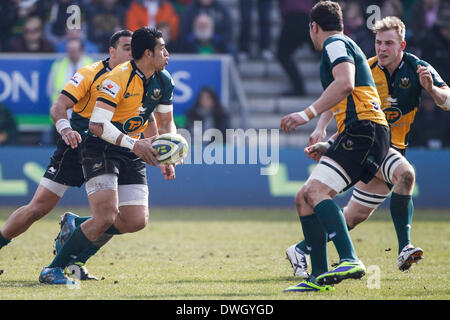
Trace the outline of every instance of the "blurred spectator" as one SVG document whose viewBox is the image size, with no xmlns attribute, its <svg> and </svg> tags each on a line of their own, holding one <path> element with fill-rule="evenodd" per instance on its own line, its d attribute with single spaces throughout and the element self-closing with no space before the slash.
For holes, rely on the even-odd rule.
<svg viewBox="0 0 450 320">
<path fill-rule="evenodd" d="M 401 19 L 403 19 L 403 6 L 400 0 L 385 0 L 382 5 L 381 8 L 381 18 L 384 18 L 388 16 L 395 16 Z"/>
<path fill-rule="evenodd" d="M 88 39 L 97 45 L 101 52 L 108 52 L 109 48 L 109 41 L 112 34 L 122 29 L 124 24 L 123 14 L 125 10 L 118 2 L 118 0 L 100 0 L 95 4 L 88 7 L 87 15 Z M 86 46 L 85 46 L 87 53 L 88 51 Z"/>
<path fill-rule="evenodd" d="M 426 36 L 419 41 L 422 47 L 422 59 L 430 63 L 437 71 L 446 83 L 450 86 L 450 5 L 444 5 L 440 10 L 438 18 L 432 30 L 426 34 Z"/>
<path fill-rule="evenodd" d="M 157 24 L 162 23 L 167 23 L 170 27 L 171 32 L 170 33 L 171 40 L 177 39 L 179 30 L 179 18 L 171 4 L 165 0 L 134 0 L 127 11 L 125 18 L 125 25 L 127 29 L 133 32 L 142 27 L 147 26 L 156 27 Z"/>
<path fill-rule="evenodd" d="M 85 65 L 93 63 L 93 60 L 89 57 L 84 55 L 84 51 L 83 42 L 79 39 L 73 39 L 68 41 L 67 46 L 67 55 L 65 58 L 55 61 L 52 65 L 49 77 L 47 83 L 47 93 L 50 98 L 50 104 L 53 104 L 66 83 L 71 79 L 78 69 Z"/>
<path fill-rule="evenodd" d="M 11 144 L 15 143 L 18 136 L 18 132 L 17 125 L 16 121 L 11 111 L 4 105 L 0 103 L 0 145 Z"/>
<path fill-rule="evenodd" d="M 168 52 L 171 53 L 175 53 L 179 50 L 178 47 L 178 41 L 176 40 L 172 40 L 171 37 L 171 32 L 170 25 L 164 22 L 160 22 L 162 23 L 157 24 L 156 28 L 160 31 L 162 32 L 163 38 L 165 42 L 165 46 Z"/>
<path fill-rule="evenodd" d="M 13 26 L 15 22 L 18 18 L 18 6 L 17 1 L 10 0 L 8 1 L 0 1 L 0 11 L 2 14 L 2 19 L 0 19 L 0 51 L 7 51 L 7 47 L 8 41 L 12 36 L 12 32 Z"/>
<path fill-rule="evenodd" d="M 0 26 L 5 26 L 7 33 L 1 36 L 7 36 L 11 38 L 17 38 L 24 34 L 24 27 L 26 20 L 30 17 L 35 16 L 39 17 L 41 21 L 45 21 L 51 4 L 51 0 L 4 0 L 0 2 L 0 11 L 2 14 L 2 18 L 0 22 Z"/>
<path fill-rule="evenodd" d="M 436 106 L 432 98 L 425 92 L 422 96 L 422 101 L 417 113 L 409 135 L 409 145 L 415 147 L 423 147 L 433 149 L 441 149 L 445 145 L 449 146 L 450 136 L 446 134 L 446 127 L 450 119 L 449 117 L 449 113 Z"/>
<path fill-rule="evenodd" d="M 272 0 L 257 0 L 258 14 L 259 44 L 259 50 L 258 50 L 260 57 L 267 61 L 273 60 L 273 54 L 270 49 L 270 45 L 272 41 L 270 25 L 270 16 L 272 4 Z M 250 53 L 250 49 L 252 30 L 252 24 L 251 20 L 252 16 L 252 7 L 255 0 L 240 0 L 240 13 L 241 19 L 239 43 L 239 60 L 243 61 L 247 60 Z"/>
<path fill-rule="evenodd" d="M 80 18 L 82 25 L 85 20 L 85 14 L 87 10 L 85 8 L 80 0 L 56 0 L 51 7 L 47 33 L 47 37 L 54 37 L 57 39 L 52 39 L 53 42 L 59 42 L 64 36 L 66 32 L 67 26 L 67 20 L 69 16 L 67 12 L 67 8 L 72 5 L 78 5 L 80 9 L 81 16 Z"/>
<path fill-rule="evenodd" d="M 344 33 L 353 39 L 358 45 L 368 58 L 375 56 L 375 48 L 374 44 L 375 38 L 373 33 L 371 29 L 366 26 L 366 22 L 364 18 L 362 9 L 359 3 L 355 1 L 351 1 L 346 4 L 343 12 L 344 20 Z"/>
<path fill-rule="evenodd" d="M 81 29 L 68 29 L 67 28 L 65 37 L 60 41 L 56 44 L 55 49 L 56 47 L 56 52 L 60 53 L 64 53 L 67 52 L 67 45 L 69 41 L 77 39 L 83 42 L 84 52 L 87 54 L 99 53 L 99 49 L 96 44 L 95 44 L 87 39 L 86 38 Z M 104 52 L 108 52 L 106 51 L 101 51 Z"/>
<path fill-rule="evenodd" d="M 205 14 L 199 14 L 195 19 L 192 33 L 188 34 L 186 38 L 182 40 L 180 47 L 181 47 L 183 53 L 210 54 L 230 53 L 227 47 L 227 42 L 219 35 L 215 31 L 214 21 L 209 15 Z"/>
<path fill-rule="evenodd" d="M 25 23 L 24 33 L 22 37 L 12 40 L 9 46 L 9 51 L 13 52 L 44 53 L 54 52 L 55 50 L 53 44 L 49 40 L 44 37 L 42 21 L 39 17 L 28 17 Z"/>
<path fill-rule="evenodd" d="M 213 20 L 215 28 L 215 33 L 221 37 L 226 42 L 232 45 L 233 41 L 232 37 L 233 35 L 233 26 L 230 11 L 220 0 L 194 0 L 192 4 L 186 7 L 181 18 L 180 31 L 180 36 L 185 38 L 192 32 L 195 18 L 200 14 L 208 14 Z"/>
<path fill-rule="evenodd" d="M 215 128 L 221 131 L 225 138 L 226 129 L 229 127 L 229 116 L 221 104 L 215 91 L 209 87 L 203 87 L 200 91 L 194 104 L 186 113 L 187 121 L 187 128 L 193 135 L 194 121 L 202 121 L 202 125 L 203 131 L 207 130 L 211 128 Z"/>
<path fill-rule="evenodd" d="M 184 11 L 185 8 L 193 2 L 193 0 L 171 0 L 171 2 L 175 9 L 178 15 L 181 16 Z"/>
<path fill-rule="evenodd" d="M 281 33 L 278 40 L 277 56 L 280 63 L 284 70 L 287 74 L 293 87 L 293 90 L 287 91 L 282 95 L 289 96 L 304 96 L 306 93 L 304 81 L 295 61 L 292 56 L 297 49 L 305 43 L 309 43 L 309 14 L 315 2 L 312 0 L 296 1 L 298 0 L 279 0 L 279 5 L 282 21 Z"/>
<path fill-rule="evenodd" d="M 438 15 L 440 2 L 439 0 L 417 0 L 411 8 L 409 16 L 409 21 L 408 25 L 413 37 L 420 38 L 424 37 L 431 28 L 433 27 Z"/>
</svg>

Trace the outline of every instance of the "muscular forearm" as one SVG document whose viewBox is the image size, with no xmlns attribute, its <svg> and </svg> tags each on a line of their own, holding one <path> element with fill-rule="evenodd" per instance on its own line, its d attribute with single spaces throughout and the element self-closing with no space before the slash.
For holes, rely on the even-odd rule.
<svg viewBox="0 0 450 320">
<path fill-rule="evenodd" d="M 448 87 L 441 87 L 433 86 L 431 90 L 429 91 L 428 92 L 433 99 L 436 104 L 440 106 L 444 105 L 450 94 L 450 88 Z"/>
<path fill-rule="evenodd" d="M 333 114 L 331 110 L 329 110 L 322 113 L 318 121 L 316 126 L 316 130 L 325 131 L 329 124 L 333 116 Z"/>
</svg>

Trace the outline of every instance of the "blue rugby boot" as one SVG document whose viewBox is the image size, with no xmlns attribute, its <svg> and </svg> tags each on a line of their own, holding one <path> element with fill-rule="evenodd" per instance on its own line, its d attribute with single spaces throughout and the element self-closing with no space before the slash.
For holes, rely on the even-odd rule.
<svg viewBox="0 0 450 320">
<path fill-rule="evenodd" d="M 79 216 L 75 214 L 70 212 L 66 212 L 62 217 L 61 215 L 60 227 L 60 231 L 58 235 L 55 239 L 55 246 L 54 255 L 58 254 L 61 249 L 66 241 L 70 238 L 70 236 L 76 228 L 75 222 L 75 218 L 79 217 Z"/>
<path fill-rule="evenodd" d="M 41 273 L 39 277 L 39 282 L 46 284 L 67 285 L 72 285 L 76 284 L 76 282 L 66 276 L 61 268 L 54 268 L 44 267 L 41 272 Z"/>
</svg>

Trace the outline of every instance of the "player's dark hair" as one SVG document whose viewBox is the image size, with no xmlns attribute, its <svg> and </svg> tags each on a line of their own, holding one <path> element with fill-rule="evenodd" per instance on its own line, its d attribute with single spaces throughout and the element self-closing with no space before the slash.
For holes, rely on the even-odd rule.
<svg viewBox="0 0 450 320">
<path fill-rule="evenodd" d="M 343 31 L 343 17 L 342 10 L 340 6 L 337 2 L 331 1 L 319 1 L 312 9 L 310 15 L 310 23 L 315 22 L 321 27 L 323 31 Z"/>
<path fill-rule="evenodd" d="M 154 49 L 156 44 L 156 40 L 162 37 L 162 32 L 155 28 L 149 27 L 142 27 L 134 32 L 132 36 L 131 44 L 131 48 L 132 54 L 133 59 L 140 59 L 143 55 L 146 49 L 151 50 L 154 54 Z"/>
<path fill-rule="evenodd" d="M 121 37 L 132 37 L 132 32 L 128 30 L 120 30 L 116 32 L 111 36 L 109 44 L 109 47 L 113 47 L 113 48 L 117 49 L 117 45 Z"/>
</svg>

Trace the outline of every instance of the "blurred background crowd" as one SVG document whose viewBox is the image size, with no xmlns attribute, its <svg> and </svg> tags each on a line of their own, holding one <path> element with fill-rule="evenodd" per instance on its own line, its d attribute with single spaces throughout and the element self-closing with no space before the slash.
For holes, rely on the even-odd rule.
<svg viewBox="0 0 450 320">
<path fill-rule="evenodd" d="M 261 78 L 272 78 L 271 70 L 278 70 L 278 74 L 289 81 L 276 96 L 291 98 L 301 108 L 304 97 L 316 98 L 318 93 L 310 89 L 308 72 L 302 69 L 303 61 L 312 60 L 318 63 L 319 55 L 312 50 L 308 26 L 310 9 L 318 1 L 310 0 L 1 0 L 0 5 L 0 53 L 66 53 L 71 72 L 92 61 L 88 54 L 108 52 L 109 37 L 117 30 L 126 29 L 134 31 L 143 26 L 152 26 L 162 30 L 169 53 L 212 54 L 228 54 L 233 57 L 243 78 L 255 73 Z M 339 1 L 343 8 L 345 33 L 355 40 L 368 57 L 374 56 L 374 36 L 366 24 L 371 14 L 369 6 L 376 5 L 381 9 L 381 17 L 394 15 L 401 18 L 406 24 L 407 50 L 433 65 L 445 82 L 450 83 L 450 0 L 350 0 Z M 436 107 L 430 97 L 425 94 L 410 135 L 410 145 L 431 148 L 450 147 L 450 114 Z M 188 129 L 195 120 L 210 121 L 208 126 L 223 129 L 234 126 L 227 106 L 222 106 L 212 90 L 205 88 L 186 115 Z M 8 141 L 13 144 L 18 130 L 11 123 L 12 115 L 6 106 L 0 105 L 0 144 Z M 81 28 L 68 30 L 66 26 L 67 8 L 75 3 L 81 10 Z M 50 97 L 57 95 L 64 84 L 64 77 L 58 74 L 60 67 L 55 66 L 47 90 Z M 278 114 L 269 111 L 271 118 L 281 119 Z M 251 108 L 249 117 L 257 117 L 258 111 L 253 115 Z M 245 89 L 251 92 L 251 83 Z M 278 101 L 272 109 L 277 109 Z M 258 68 L 265 70 L 262 74 Z M 268 88 L 270 83 L 264 82 Z"/>
</svg>

